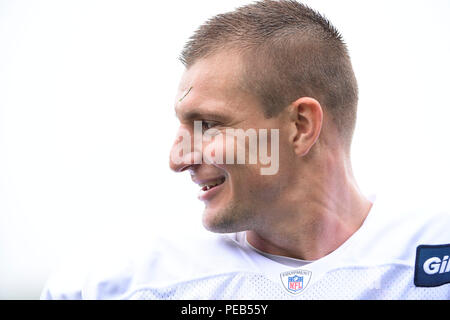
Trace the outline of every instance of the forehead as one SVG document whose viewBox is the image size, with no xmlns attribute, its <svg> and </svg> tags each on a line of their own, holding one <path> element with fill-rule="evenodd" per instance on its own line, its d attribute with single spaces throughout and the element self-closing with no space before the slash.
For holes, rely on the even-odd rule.
<svg viewBox="0 0 450 320">
<path fill-rule="evenodd" d="M 213 113 L 218 111 L 234 113 L 238 111 L 241 113 L 255 106 L 256 101 L 255 97 L 244 90 L 242 84 L 242 62 L 238 55 L 228 54 L 220 54 L 200 60 L 186 70 L 181 79 L 175 102 L 175 112 L 181 119 L 185 113 Z"/>
<path fill-rule="evenodd" d="M 180 82 L 179 91 L 184 91 L 194 86 L 204 91 L 212 91 L 216 94 L 219 93 L 226 94 L 231 90 L 235 90 L 239 88 L 242 81 L 242 62 L 239 56 L 235 54 L 224 54 L 215 55 L 205 58 L 199 60 L 187 69 L 183 75 Z"/>
</svg>

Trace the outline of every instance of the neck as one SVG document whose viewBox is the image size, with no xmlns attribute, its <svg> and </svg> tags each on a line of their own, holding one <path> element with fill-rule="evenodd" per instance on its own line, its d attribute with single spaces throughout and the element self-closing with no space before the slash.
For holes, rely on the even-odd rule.
<svg viewBox="0 0 450 320">
<path fill-rule="evenodd" d="M 353 176 L 350 163 L 345 157 L 341 157 L 342 162 L 331 156 L 319 163 L 315 161 L 314 167 L 308 166 L 307 173 L 302 173 L 301 179 L 288 193 L 284 193 L 277 205 L 276 214 L 272 211 L 264 215 L 265 221 L 247 232 L 247 239 L 251 245 L 259 250 L 272 254 L 285 256 L 305 260 L 317 260 L 334 251 L 356 232 L 363 223 L 372 205 L 360 192 Z M 306 187 L 304 181 L 308 181 Z"/>
</svg>

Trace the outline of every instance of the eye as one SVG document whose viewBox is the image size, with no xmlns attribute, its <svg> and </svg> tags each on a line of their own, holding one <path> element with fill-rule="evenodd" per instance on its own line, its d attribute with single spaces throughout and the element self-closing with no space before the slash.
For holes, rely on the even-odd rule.
<svg viewBox="0 0 450 320">
<path fill-rule="evenodd" d="M 203 131 L 205 131 L 214 127 L 217 125 L 217 122 L 209 121 L 202 121 L 202 127 Z"/>
</svg>

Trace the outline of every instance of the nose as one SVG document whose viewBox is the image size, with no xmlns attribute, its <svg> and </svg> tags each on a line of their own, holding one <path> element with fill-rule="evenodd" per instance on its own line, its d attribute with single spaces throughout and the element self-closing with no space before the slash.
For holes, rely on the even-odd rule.
<svg viewBox="0 0 450 320">
<path fill-rule="evenodd" d="M 194 141 L 193 137 L 190 132 L 190 131 L 184 128 L 180 127 L 180 129 L 178 130 L 176 138 L 170 152 L 170 158 L 169 165 L 171 169 L 176 172 L 182 172 L 188 169 L 193 166 L 201 164 L 202 158 L 202 150 L 198 148 L 201 147 L 201 142 L 199 147 Z"/>
</svg>

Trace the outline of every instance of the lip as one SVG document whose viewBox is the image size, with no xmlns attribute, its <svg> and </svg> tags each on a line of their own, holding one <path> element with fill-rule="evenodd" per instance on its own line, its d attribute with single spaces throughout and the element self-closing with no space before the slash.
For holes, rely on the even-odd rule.
<svg viewBox="0 0 450 320">
<path fill-rule="evenodd" d="M 202 201 L 208 201 L 210 200 L 221 191 L 224 187 L 225 182 L 223 182 L 223 183 L 212 188 L 206 191 L 200 190 L 198 195 L 198 199 Z"/>
<path fill-rule="evenodd" d="M 224 178 L 224 182 L 208 190 L 200 190 L 198 195 L 198 199 L 202 201 L 208 201 L 210 200 L 222 190 L 226 181 L 227 180 L 225 176 L 221 176 L 211 179 L 203 179 L 201 180 L 193 178 L 193 181 L 197 184 L 206 184 L 209 182 L 216 181 L 217 179 Z"/>
</svg>

